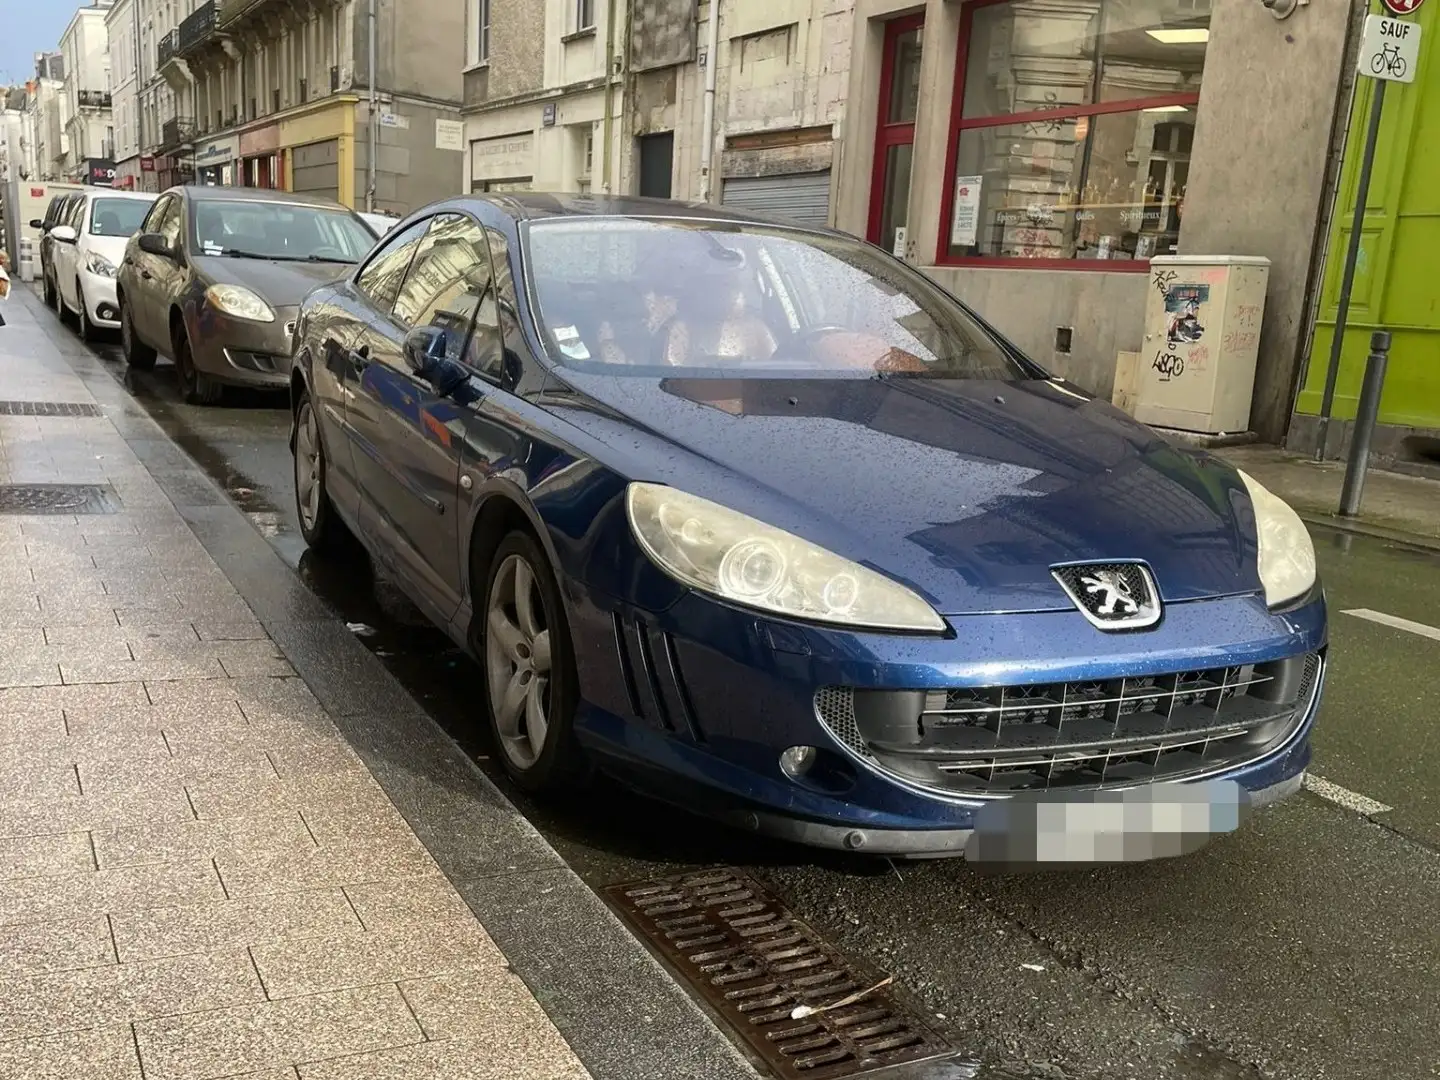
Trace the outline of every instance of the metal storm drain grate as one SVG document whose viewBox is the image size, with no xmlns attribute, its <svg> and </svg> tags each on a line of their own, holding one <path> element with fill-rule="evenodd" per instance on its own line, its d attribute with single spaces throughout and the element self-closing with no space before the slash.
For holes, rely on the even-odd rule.
<svg viewBox="0 0 1440 1080">
<path fill-rule="evenodd" d="M 747 875 L 727 868 L 608 887 L 613 904 L 737 1030 L 778 1077 L 830 1080 L 951 1053 L 953 1048 L 909 1009 L 895 1001 L 880 978 L 852 963 Z"/>
<path fill-rule="evenodd" d="M 76 484 L 0 484 L 0 514 L 35 515 L 56 514 L 106 514 L 118 512 L 121 507 L 113 489 L 109 486 Z"/>
<path fill-rule="evenodd" d="M 103 417 L 103 413 L 95 404 L 39 401 L 0 401 L 0 415 L 11 416 L 72 417 Z"/>
</svg>

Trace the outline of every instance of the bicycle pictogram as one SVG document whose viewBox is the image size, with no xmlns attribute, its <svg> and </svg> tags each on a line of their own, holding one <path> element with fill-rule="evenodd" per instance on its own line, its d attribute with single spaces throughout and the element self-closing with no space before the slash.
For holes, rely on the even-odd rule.
<svg viewBox="0 0 1440 1080">
<path fill-rule="evenodd" d="M 1380 52 L 1372 55 L 1370 65 L 1373 74 L 1378 75 L 1388 72 L 1392 76 L 1397 79 L 1403 78 L 1407 69 L 1406 61 L 1400 54 L 1399 44 L 1382 44 Z"/>
</svg>

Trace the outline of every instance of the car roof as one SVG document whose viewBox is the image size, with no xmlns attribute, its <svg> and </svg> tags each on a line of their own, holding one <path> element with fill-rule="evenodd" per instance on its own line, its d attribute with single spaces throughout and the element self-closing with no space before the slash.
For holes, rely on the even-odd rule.
<svg viewBox="0 0 1440 1080">
<path fill-rule="evenodd" d="M 146 192 L 140 192 L 129 190 L 98 187 L 80 194 L 82 198 L 93 199 L 102 197 L 149 201 L 157 200 L 160 193 Z"/>
<path fill-rule="evenodd" d="M 609 217 L 654 217 L 769 225 L 780 224 L 795 228 L 811 228 L 780 217 L 738 210 L 716 204 L 625 195 L 603 196 L 579 194 L 532 192 L 508 192 L 466 196 L 454 202 L 482 201 L 497 207 L 514 219 L 532 221 L 562 218 Z"/>
<path fill-rule="evenodd" d="M 333 199 L 271 189 L 208 185 L 181 185 L 169 190 L 181 192 L 188 200 L 274 202 L 302 205 L 310 205 L 327 209 L 349 210 Z"/>
</svg>

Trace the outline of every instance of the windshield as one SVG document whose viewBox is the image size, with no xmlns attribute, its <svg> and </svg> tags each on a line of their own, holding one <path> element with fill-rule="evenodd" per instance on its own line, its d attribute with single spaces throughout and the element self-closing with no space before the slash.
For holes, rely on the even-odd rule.
<svg viewBox="0 0 1440 1080">
<path fill-rule="evenodd" d="M 211 199 L 196 202 L 193 218 L 197 254 L 263 259 L 355 263 L 368 252 L 376 240 L 370 231 L 347 210 L 279 202 Z"/>
<path fill-rule="evenodd" d="M 849 238 L 758 225 L 623 218 L 588 218 L 533 222 L 525 229 L 524 240 L 541 333 L 557 361 L 572 366 L 603 368 L 607 373 L 660 374 L 679 368 L 710 373 L 852 375 L 888 374 L 1004 380 L 1034 377 L 999 341 L 924 277 L 869 246 Z"/>
<path fill-rule="evenodd" d="M 152 200 L 138 199 L 99 198 L 92 203 L 90 219 L 90 233 L 95 236 L 116 237 L 128 237 L 139 231 L 140 227 L 152 204 Z"/>
</svg>

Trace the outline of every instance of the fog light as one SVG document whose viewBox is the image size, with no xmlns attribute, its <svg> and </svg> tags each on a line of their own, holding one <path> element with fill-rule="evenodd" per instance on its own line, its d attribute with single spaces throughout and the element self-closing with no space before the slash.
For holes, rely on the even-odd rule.
<svg viewBox="0 0 1440 1080">
<path fill-rule="evenodd" d="M 787 776 L 793 779 L 797 779 L 807 774 L 816 762 L 818 751 L 814 746 L 794 746 L 784 750 L 780 756 L 780 767 Z"/>
<path fill-rule="evenodd" d="M 113 307 L 107 304 L 100 304 L 97 310 L 97 315 L 101 320 L 111 321 L 115 320 L 117 313 Z"/>
</svg>

